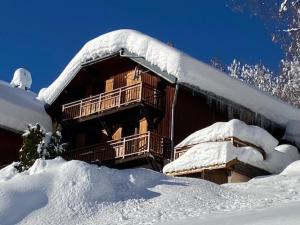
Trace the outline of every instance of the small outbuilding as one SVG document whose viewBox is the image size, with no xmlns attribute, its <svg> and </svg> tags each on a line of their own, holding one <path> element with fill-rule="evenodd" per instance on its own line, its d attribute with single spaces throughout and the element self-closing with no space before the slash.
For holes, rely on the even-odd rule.
<svg viewBox="0 0 300 225">
<path fill-rule="evenodd" d="M 299 159 L 299 154 L 296 147 L 289 145 L 278 145 L 278 141 L 270 134 L 265 130 L 259 127 L 245 124 L 244 122 L 235 119 L 228 122 L 218 122 L 206 128 L 193 133 L 176 146 L 175 151 L 175 160 L 164 167 L 163 172 L 168 175 L 175 176 L 184 176 L 205 179 L 219 184 L 235 182 L 243 182 L 255 177 L 280 172 L 289 164 L 294 161 Z"/>
</svg>

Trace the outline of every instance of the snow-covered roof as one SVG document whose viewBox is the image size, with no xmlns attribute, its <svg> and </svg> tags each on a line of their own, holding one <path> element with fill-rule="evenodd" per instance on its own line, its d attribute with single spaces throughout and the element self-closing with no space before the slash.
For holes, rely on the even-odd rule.
<svg viewBox="0 0 300 225">
<path fill-rule="evenodd" d="M 178 83 L 192 85 L 204 91 L 211 92 L 218 96 L 221 96 L 238 104 L 242 105 L 255 112 L 263 115 L 267 118 L 280 124 L 284 125 L 291 120 L 300 120 L 300 110 L 297 109 L 269 95 L 263 93 L 237 80 L 198 60 L 193 58 L 182 52 L 164 43 L 144 34 L 134 30 L 117 30 L 100 36 L 90 41 L 84 45 L 59 76 L 48 88 L 41 90 L 39 97 L 49 104 L 52 104 L 69 82 L 73 79 L 80 69 L 82 64 L 93 59 L 102 58 L 117 53 L 122 49 L 126 49 L 127 51 L 143 58 L 152 65 L 158 67 L 162 71 L 176 78 Z"/>
<path fill-rule="evenodd" d="M 205 143 L 198 144 L 192 147 L 183 155 L 174 161 L 166 165 L 163 169 L 163 173 L 168 173 L 184 171 L 205 168 L 221 165 L 225 164 L 237 158 L 239 160 L 246 163 L 253 164 L 259 161 L 263 161 L 263 156 L 255 149 L 251 147 L 237 147 L 233 146 L 231 142 L 211 142 Z"/>
<path fill-rule="evenodd" d="M 35 93 L 18 88 L 14 88 L 9 84 L 3 81 L 0 81 L 0 127 L 10 129 L 16 131 L 22 132 L 26 129 L 28 124 L 33 124 L 38 123 L 42 125 L 46 130 L 52 130 L 52 122 L 50 116 L 46 112 L 44 108 L 44 102 L 37 99 L 37 95 Z"/>
<path fill-rule="evenodd" d="M 276 139 L 269 133 L 265 130 L 257 126 L 252 125 L 248 125 L 242 121 L 237 119 L 233 119 L 227 122 L 217 122 L 203 129 L 197 131 L 193 133 L 187 137 L 176 146 L 176 148 L 180 148 L 185 146 L 189 146 L 201 143 L 208 142 L 219 141 L 224 140 L 229 137 L 234 137 L 238 138 L 242 141 L 250 143 L 262 148 L 267 153 L 272 152 L 278 144 L 278 140 Z"/>
<path fill-rule="evenodd" d="M 196 170 L 201 169 L 211 168 L 220 165 L 224 165 L 235 159 L 248 164 L 272 173 L 279 173 L 287 167 L 292 162 L 299 159 L 299 153 L 295 158 L 291 159 L 291 154 L 282 152 L 275 150 L 267 155 L 267 159 L 264 161 L 262 156 L 255 148 L 251 147 L 237 147 L 233 146 L 231 142 L 211 142 L 205 143 L 198 144 L 192 147 L 184 154 L 177 159 L 172 162 L 168 164 L 163 168 L 163 172 L 167 174 L 171 173 L 177 173 Z"/>
<path fill-rule="evenodd" d="M 164 167 L 163 172 L 166 173 L 177 173 L 179 172 L 212 167 L 225 164 L 237 158 L 240 161 L 265 170 L 271 173 L 279 173 L 289 164 L 294 161 L 299 159 L 298 149 L 290 145 L 278 145 L 278 141 L 270 134 L 265 130 L 259 127 L 245 124 L 244 122 L 236 119 L 234 119 L 228 122 L 218 122 L 208 127 L 195 132 L 190 135 L 175 147 L 178 148 L 187 147 L 188 149 L 186 153 Z M 255 148 L 250 146 L 242 147 L 235 147 L 230 141 L 223 141 L 229 137 L 234 137 L 264 149 L 266 153 L 266 159 L 264 160 L 263 155 Z"/>
</svg>

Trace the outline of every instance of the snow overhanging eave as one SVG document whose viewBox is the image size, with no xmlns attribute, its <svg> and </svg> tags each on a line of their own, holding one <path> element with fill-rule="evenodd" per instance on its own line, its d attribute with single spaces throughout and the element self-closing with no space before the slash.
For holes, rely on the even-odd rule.
<svg viewBox="0 0 300 225">
<path fill-rule="evenodd" d="M 120 55 L 121 57 L 125 57 L 130 59 L 141 65 L 155 73 L 163 78 L 173 84 L 177 82 L 177 78 L 174 76 L 164 71 L 163 71 L 157 66 L 149 62 L 143 57 L 137 55 L 128 51 L 127 49 L 123 48 L 122 50 L 121 48 Z"/>
<path fill-rule="evenodd" d="M 78 65 L 76 69 L 74 70 L 72 79 L 68 80 L 70 81 L 64 84 L 64 85 L 48 105 L 52 105 L 58 97 L 62 92 L 69 84 L 75 77 L 81 69 L 94 64 L 110 59 L 119 55 L 119 56 L 128 58 L 137 63 L 148 69 L 164 79 L 173 84 L 177 83 L 177 78 L 174 76 L 166 72 L 161 70 L 158 66 L 154 65 L 149 62 L 143 57 L 130 52 L 127 49 L 123 48 L 118 51 L 104 56 L 89 60 Z"/>
<path fill-rule="evenodd" d="M 21 134 L 25 131 L 23 131 L 9 127 L 4 125 L 0 124 L 0 129 L 6 130 L 14 133 L 22 135 Z"/>
</svg>

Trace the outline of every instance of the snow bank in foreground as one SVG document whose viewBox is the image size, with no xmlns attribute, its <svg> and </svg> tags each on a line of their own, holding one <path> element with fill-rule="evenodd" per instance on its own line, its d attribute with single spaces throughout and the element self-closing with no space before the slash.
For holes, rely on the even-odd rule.
<svg viewBox="0 0 300 225">
<path fill-rule="evenodd" d="M 11 175 L 3 180 L 3 170 L 0 170 L 0 206 L 0 225 L 25 224 L 51 224 L 77 225 L 82 224 L 86 225 L 97 224 L 107 225 L 132 224 L 155 224 L 187 218 L 203 216 L 214 213 L 225 214 L 256 209 L 262 209 L 284 203 L 289 203 L 293 201 L 300 201 L 300 189 L 299 185 L 300 175 L 298 163 L 292 164 L 290 169 L 285 170 L 285 174 L 252 180 L 247 183 L 226 185 L 220 186 L 200 179 L 178 178 L 171 178 L 159 173 L 145 169 L 116 170 L 87 164 L 79 161 L 72 161 L 66 162 L 60 158 L 53 160 L 39 160 L 27 171 L 20 174 Z M 11 167 L 3 169 L 9 171 Z"/>
<path fill-rule="evenodd" d="M 64 88 L 74 77 L 80 68 L 81 64 L 90 60 L 103 57 L 118 52 L 123 48 L 135 54 L 144 58 L 150 63 L 156 66 L 177 78 L 179 83 L 194 85 L 202 90 L 211 92 L 244 106 L 257 113 L 259 113 L 272 120 L 284 125 L 290 120 L 300 120 L 300 111 L 297 109 L 275 98 L 265 94 L 237 80 L 232 78 L 210 66 L 207 65 L 153 38 L 134 30 L 117 30 L 100 36 L 86 43 L 83 47 L 70 62 L 59 76 L 48 88 L 41 91 L 39 97 L 51 105 Z"/>
<path fill-rule="evenodd" d="M 287 167 L 286 168 L 284 171 L 282 171 L 281 175 L 296 176 L 298 176 L 300 172 L 300 160 L 296 161 L 292 163 Z"/>
<path fill-rule="evenodd" d="M 299 211 L 300 203 L 296 202 L 297 203 L 291 203 L 278 206 L 261 210 L 256 210 L 254 209 L 250 211 L 245 212 L 231 213 L 226 213 L 209 215 L 205 215 L 201 217 L 196 218 L 192 218 L 160 224 L 158 225 L 233 225 L 231 224 L 243 225 L 299 225 L 300 217 Z"/>
<path fill-rule="evenodd" d="M 244 141 L 251 143 L 264 149 L 267 153 L 271 153 L 275 148 L 278 144 L 278 141 L 269 133 L 265 130 L 257 126 L 248 125 L 242 121 L 235 119 L 226 122 L 218 122 L 208 127 L 195 132 L 190 135 L 175 147 L 177 148 L 185 146 L 197 144 L 205 142 L 224 140 L 226 138 L 234 136 Z"/>
<path fill-rule="evenodd" d="M 44 108 L 44 102 L 40 101 L 36 99 L 37 95 L 32 92 L 23 90 L 19 88 L 14 88 L 9 84 L 0 80 L 0 125 L 15 130 L 20 131 L 24 131 L 27 127 L 28 124 L 34 124 L 38 123 L 42 125 L 45 129 L 50 130 L 52 129 L 52 122 L 50 116 L 46 112 Z"/>
</svg>

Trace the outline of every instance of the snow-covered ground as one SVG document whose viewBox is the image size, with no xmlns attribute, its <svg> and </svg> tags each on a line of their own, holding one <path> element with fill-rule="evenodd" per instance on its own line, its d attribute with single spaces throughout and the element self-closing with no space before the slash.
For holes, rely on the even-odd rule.
<svg viewBox="0 0 300 225">
<path fill-rule="evenodd" d="M 109 224 L 199 224 L 204 220 L 202 224 L 228 224 L 232 220 L 245 224 L 272 224 L 284 219 L 288 221 L 281 224 L 297 224 L 299 217 L 297 208 L 300 204 L 300 161 L 295 162 L 279 175 L 254 179 L 247 183 L 231 184 L 220 186 L 203 180 L 187 178 L 172 178 L 150 170 L 142 169 L 117 170 L 91 165 L 78 161 L 65 162 L 61 157 L 50 161 L 39 160 L 27 171 L 18 175 L 12 166 L 0 170 L 0 225 L 21 224 Z M 272 213 L 276 213 L 273 218 Z"/>
</svg>

